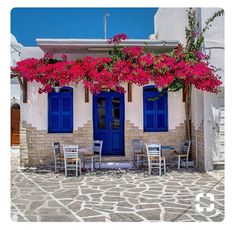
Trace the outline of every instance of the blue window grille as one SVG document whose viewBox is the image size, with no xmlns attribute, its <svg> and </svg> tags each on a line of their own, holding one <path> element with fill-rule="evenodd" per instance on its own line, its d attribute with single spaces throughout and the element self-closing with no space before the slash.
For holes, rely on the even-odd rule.
<svg viewBox="0 0 235 230">
<path fill-rule="evenodd" d="M 157 90 L 155 86 L 146 86 L 144 87 L 143 96 L 143 101 L 144 121 L 144 131 L 147 132 L 155 132 L 168 131 L 168 96 L 167 92 L 165 92 L 161 95 L 160 96 L 161 93 Z"/>
<path fill-rule="evenodd" d="M 70 87 L 63 87 L 60 91 L 59 93 L 53 92 L 48 93 L 48 132 L 51 133 L 72 133 L 73 131 L 73 89 Z"/>
</svg>

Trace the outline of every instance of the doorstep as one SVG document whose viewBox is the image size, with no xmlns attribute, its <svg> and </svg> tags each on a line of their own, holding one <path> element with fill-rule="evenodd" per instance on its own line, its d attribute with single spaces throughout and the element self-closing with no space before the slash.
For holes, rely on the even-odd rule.
<svg viewBox="0 0 235 230">
<path fill-rule="evenodd" d="M 133 160 L 128 159 L 124 156 L 102 156 L 102 162 L 130 162 Z"/>
</svg>

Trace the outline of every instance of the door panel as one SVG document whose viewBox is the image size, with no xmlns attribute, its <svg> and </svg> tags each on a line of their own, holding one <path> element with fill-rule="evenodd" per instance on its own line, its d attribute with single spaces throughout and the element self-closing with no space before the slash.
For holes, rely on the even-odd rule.
<svg viewBox="0 0 235 230">
<path fill-rule="evenodd" d="M 17 109 L 12 108 L 11 111 L 11 145 L 19 145 L 20 143 L 19 139 L 20 135 L 20 128 L 19 130 L 20 124 L 20 110 L 19 108 Z"/>
<path fill-rule="evenodd" d="M 101 92 L 101 93 L 93 97 L 93 110 L 94 132 L 94 139 L 103 140 L 103 146 L 102 155 L 124 155 L 124 95 L 114 92 Z"/>
</svg>

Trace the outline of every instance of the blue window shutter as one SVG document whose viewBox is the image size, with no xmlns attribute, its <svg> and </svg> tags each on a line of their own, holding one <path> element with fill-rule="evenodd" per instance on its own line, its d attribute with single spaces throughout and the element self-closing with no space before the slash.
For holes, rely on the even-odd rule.
<svg viewBox="0 0 235 230">
<path fill-rule="evenodd" d="M 71 93 L 64 93 L 66 94 L 61 94 L 61 128 L 61 132 L 72 132 L 73 130 L 73 94 Z"/>
<path fill-rule="evenodd" d="M 167 92 L 166 92 L 157 100 L 156 101 L 156 130 L 161 131 L 167 131 L 168 129 L 168 107 Z M 157 94 L 158 95 L 159 95 L 158 91 Z"/>
<path fill-rule="evenodd" d="M 148 132 L 161 131 L 168 131 L 168 97 L 167 92 L 162 95 L 158 98 L 158 97 L 160 93 L 156 91 L 155 87 L 148 86 L 144 88 L 144 96 L 143 100 L 144 106 L 144 131 Z M 152 98 L 154 100 L 148 100 Z"/>
<path fill-rule="evenodd" d="M 156 126 L 156 119 L 155 115 L 156 105 L 155 101 L 150 100 L 148 99 L 153 99 L 155 97 L 154 92 L 145 92 L 144 95 L 144 130 L 147 131 L 154 131 Z"/>
<path fill-rule="evenodd" d="M 49 93 L 48 96 L 48 101 L 49 105 L 48 112 L 48 131 L 53 133 L 54 132 L 60 132 L 60 98 L 59 94 L 53 93 Z"/>
<path fill-rule="evenodd" d="M 57 93 L 54 92 L 48 93 L 48 132 L 51 133 L 69 133 L 73 132 L 73 92 L 71 88 L 67 87 L 66 87 L 61 90 L 61 92 Z"/>
</svg>

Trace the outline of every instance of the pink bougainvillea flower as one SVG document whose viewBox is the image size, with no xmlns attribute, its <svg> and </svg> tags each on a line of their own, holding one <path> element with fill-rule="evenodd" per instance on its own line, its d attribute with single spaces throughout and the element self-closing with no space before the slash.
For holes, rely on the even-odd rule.
<svg viewBox="0 0 235 230">
<path fill-rule="evenodd" d="M 123 40 L 124 40 L 128 39 L 127 35 L 125 33 L 122 33 L 114 35 L 110 40 L 109 38 L 108 43 L 110 44 L 118 44 Z"/>
<path fill-rule="evenodd" d="M 62 60 L 53 59 L 53 53 L 46 53 L 43 58 L 39 59 L 34 58 L 30 58 L 17 62 L 16 66 L 11 68 L 12 73 L 24 78 L 31 82 L 34 81 L 41 83 L 42 87 L 39 88 L 39 93 L 50 92 L 53 85 L 57 84 L 63 86 L 75 83 L 82 83 L 85 88 L 89 89 L 91 93 L 97 94 L 103 90 L 115 90 L 121 93 L 125 92 L 124 88 L 120 86 L 123 83 L 132 83 L 139 86 L 154 82 L 158 88 L 166 89 L 178 81 L 193 85 L 198 89 L 209 92 L 217 93 L 222 82 L 216 74 L 216 69 L 208 63 L 207 56 L 200 52 L 195 52 L 196 61 L 189 61 L 187 57 L 187 53 L 183 46 L 179 45 L 169 53 L 163 53 L 159 55 L 154 55 L 150 53 L 145 53 L 141 47 L 131 47 L 119 48 L 122 53 L 122 58 L 112 60 L 112 57 L 95 57 L 87 56 L 82 59 L 74 61 L 68 61 L 66 55 L 61 55 Z M 119 34 L 110 39 L 111 43 L 117 44 L 124 40 L 128 37 L 124 34 Z"/>
</svg>

